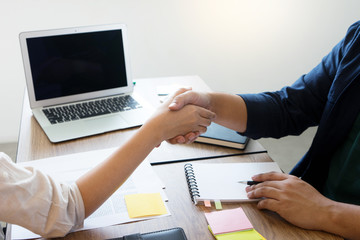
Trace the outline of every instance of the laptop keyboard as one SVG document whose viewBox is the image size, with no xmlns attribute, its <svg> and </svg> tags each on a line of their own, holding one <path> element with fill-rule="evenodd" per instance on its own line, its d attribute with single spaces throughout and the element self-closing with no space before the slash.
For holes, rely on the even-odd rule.
<svg viewBox="0 0 360 240">
<path fill-rule="evenodd" d="M 97 100 L 86 102 L 69 105 L 59 107 L 55 107 L 47 108 L 42 110 L 50 122 L 51 124 L 55 124 L 87 118 L 97 116 L 113 113 L 131 110 L 143 107 L 129 95 L 124 96 L 118 96 L 110 98 Z"/>
</svg>

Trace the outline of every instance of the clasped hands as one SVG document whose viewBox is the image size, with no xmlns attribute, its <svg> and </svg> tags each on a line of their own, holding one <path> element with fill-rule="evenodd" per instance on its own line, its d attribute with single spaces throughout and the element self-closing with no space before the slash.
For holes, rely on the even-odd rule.
<svg viewBox="0 0 360 240">
<path fill-rule="evenodd" d="M 295 225 L 303 228 L 317 230 L 321 229 L 321 224 L 327 215 L 327 208 L 332 205 L 333 201 L 325 197 L 309 184 L 297 177 L 288 174 L 272 172 L 253 176 L 253 180 L 263 182 L 259 184 L 247 187 L 246 190 L 250 199 L 260 199 L 257 205 L 259 209 L 267 209 L 276 212 L 285 219 Z M 188 89 L 184 89 L 173 97 L 171 103 L 167 106 L 171 111 L 175 111 L 179 110 L 188 104 L 192 104 L 202 107 L 211 111 L 210 98 L 206 93 L 195 92 Z M 190 132 L 185 135 L 166 140 L 171 144 L 182 143 L 191 143 L 202 133 L 198 132 Z"/>
<path fill-rule="evenodd" d="M 181 109 L 185 106 L 190 104 L 192 105 L 196 105 L 211 111 L 210 108 L 210 98 L 204 93 L 197 92 L 191 91 L 191 88 L 185 89 L 187 88 L 183 88 L 178 90 L 173 97 L 171 102 L 168 107 L 170 111 L 177 111 Z M 206 132 L 206 126 L 203 131 L 190 132 L 184 135 L 179 135 L 166 141 L 172 144 L 185 144 L 192 143 L 202 133 Z M 211 120 L 213 121 L 216 116 L 214 113 L 214 116 Z"/>
</svg>

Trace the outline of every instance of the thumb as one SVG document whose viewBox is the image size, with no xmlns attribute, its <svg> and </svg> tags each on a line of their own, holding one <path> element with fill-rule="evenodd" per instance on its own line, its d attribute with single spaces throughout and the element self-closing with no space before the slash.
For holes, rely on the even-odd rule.
<svg viewBox="0 0 360 240">
<path fill-rule="evenodd" d="M 177 106 L 177 101 L 175 100 L 177 97 L 177 96 L 181 95 L 186 92 L 192 90 L 192 88 L 190 87 L 183 87 L 185 88 L 180 88 L 169 96 L 168 99 L 165 103 L 166 105 L 167 103 L 169 108 L 171 106 L 169 105 L 173 105 Z M 177 107 L 173 110 L 178 110 L 182 108 L 185 104 L 182 105 L 182 106 L 178 108 Z"/>
<path fill-rule="evenodd" d="M 177 98 L 176 96 L 170 104 L 169 107 L 170 110 L 176 111 L 182 109 L 185 104 L 183 98 L 180 97 L 182 96 L 177 96 Z"/>
<path fill-rule="evenodd" d="M 182 109 L 185 105 L 194 103 L 194 92 L 192 91 L 186 91 L 174 97 L 172 101 L 169 105 L 168 108 L 173 111 L 176 111 Z"/>
</svg>

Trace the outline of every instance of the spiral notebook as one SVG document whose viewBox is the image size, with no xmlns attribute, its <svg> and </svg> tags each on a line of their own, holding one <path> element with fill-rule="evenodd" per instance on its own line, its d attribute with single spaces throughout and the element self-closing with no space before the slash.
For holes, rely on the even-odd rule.
<svg viewBox="0 0 360 240">
<path fill-rule="evenodd" d="M 189 163 L 184 165 L 185 176 L 188 184 L 190 195 L 194 203 L 197 204 L 200 202 L 209 201 L 233 202 L 252 201 L 257 201 L 248 198 L 245 189 L 247 185 L 243 183 L 238 183 L 238 181 L 251 180 L 251 177 L 256 174 L 274 171 L 278 172 L 282 172 L 276 162 L 255 162 L 251 163 Z"/>
</svg>

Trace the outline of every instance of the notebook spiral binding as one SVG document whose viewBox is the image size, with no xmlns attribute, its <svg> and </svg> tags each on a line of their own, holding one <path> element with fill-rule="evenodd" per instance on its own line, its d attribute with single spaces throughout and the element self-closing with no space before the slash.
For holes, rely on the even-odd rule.
<svg viewBox="0 0 360 240">
<path fill-rule="evenodd" d="M 188 186 L 190 195 L 193 202 L 196 203 L 196 201 L 195 197 L 200 197 L 200 195 L 196 180 L 196 179 L 193 168 L 191 163 L 188 163 L 184 165 L 185 176 L 187 181 Z"/>
</svg>

